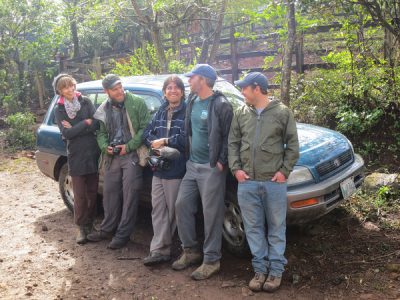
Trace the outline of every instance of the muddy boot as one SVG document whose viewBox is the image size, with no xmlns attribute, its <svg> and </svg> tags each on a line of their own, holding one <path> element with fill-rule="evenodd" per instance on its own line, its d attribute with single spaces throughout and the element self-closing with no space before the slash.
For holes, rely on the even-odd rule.
<svg viewBox="0 0 400 300">
<path fill-rule="evenodd" d="M 251 281 L 249 283 L 249 289 L 256 292 L 261 291 L 263 288 L 264 283 L 266 279 L 266 276 L 262 273 L 255 273 L 255 275 Z"/>
<path fill-rule="evenodd" d="M 154 252 L 152 253 L 151 253 L 143 260 L 143 264 L 147 266 L 151 266 L 163 263 L 168 261 L 171 259 L 170 255 L 164 255 L 160 253 Z"/>
<path fill-rule="evenodd" d="M 100 230 L 101 231 L 92 231 L 92 233 L 88 234 L 87 237 L 88 241 L 93 242 L 98 242 L 104 240 L 111 239 L 113 234 L 105 232 Z"/>
<path fill-rule="evenodd" d="M 177 270 L 182 270 L 194 264 L 200 263 L 202 260 L 202 255 L 200 251 L 193 249 L 187 248 L 185 249 L 184 249 L 182 254 L 179 259 L 175 261 L 172 265 L 172 269 Z"/>
<path fill-rule="evenodd" d="M 220 271 L 220 261 L 215 261 L 217 262 L 209 263 L 204 263 L 199 267 L 191 274 L 191 278 L 195 280 L 202 280 L 210 278 L 212 275 Z"/>
<path fill-rule="evenodd" d="M 263 290 L 267 292 L 273 292 L 280 288 L 281 282 L 282 277 L 277 277 L 269 274 L 263 286 Z"/>
<path fill-rule="evenodd" d="M 85 230 L 85 226 L 79 226 L 78 234 L 76 238 L 76 242 L 81 245 L 86 243 L 87 241 L 87 234 Z"/>
<path fill-rule="evenodd" d="M 86 235 L 90 235 L 88 234 L 92 233 L 93 229 L 94 228 L 92 223 L 90 223 L 86 225 L 85 224 L 84 228 Z"/>
</svg>

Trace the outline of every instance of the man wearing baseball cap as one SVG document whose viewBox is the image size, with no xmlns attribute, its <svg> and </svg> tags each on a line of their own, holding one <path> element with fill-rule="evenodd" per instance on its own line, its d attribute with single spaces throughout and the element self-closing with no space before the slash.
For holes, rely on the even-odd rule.
<svg viewBox="0 0 400 300">
<path fill-rule="evenodd" d="M 216 71 L 208 64 L 197 64 L 190 73 L 185 74 L 189 79 L 191 90 L 187 106 L 185 123 L 186 141 L 186 152 L 188 159 L 186 166 L 187 170 L 181 183 L 176 204 L 176 214 L 178 231 L 182 244 L 183 252 L 179 259 L 174 262 L 172 266 L 173 270 L 182 270 L 193 264 L 202 263 L 191 275 L 194 280 L 205 280 L 220 270 L 222 230 L 225 208 L 224 201 L 225 185 L 227 170 L 227 145 L 229 130 L 233 114 L 232 106 L 223 94 L 217 91 L 213 91 L 214 84 L 217 79 Z M 202 204 L 204 219 L 204 240 L 203 251 L 201 252 L 197 241 L 195 223 L 199 195 Z"/>
<path fill-rule="evenodd" d="M 142 185 L 142 168 L 139 164 L 139 158 L 136 150 L 142 145 L 142 134 L 149 120 L 149 113 L 144 100 L 124 91 L 121 80 L 117 75 L 107 74 L 102 82 L 103 88 L 108 97 L 99 107 L 93 117 L 100 121 L 100 128 L 97 134 L 97 141 L 102 153 L 102 162 L 104 166 L 104 178 L 103 195 L 104 217 L 99 230 L 88 235 L 87 239 L 92 242 L 96 242 L 106 239 L 112 239 L 108 246 L 109 249 L 119 249 L 126 245 L 134 228 L 139 200 L 139 190 Z"/>
<path fill-rule="evenodd" d="M 228 146 L 229 152 L 228 156 L 230 169 L 238 181 L 238 199 L 243 219 L 246 236 L 253 257 L 252 263 L 255 274 L 254 278 L 249 282 L 249 288 L 254 291 L 262 291 L 272 292 L 280 287 L 282 275 L 287 261 L 284 255 L 286 244 L 287 179 L 299 156 L 299 146 L 296 125 L 292 112 L 283 104 L 279 101 L 271 101 L 268 97 L 268 80 L 261 72 L 251 72 L 244 79 L 235 82 L 245 97 L 246 105 L 238 108 L 233 118 L 230 130 Z M 266 239 L 265 229 L 267 225 L 268 230 Z"/>
</svg>

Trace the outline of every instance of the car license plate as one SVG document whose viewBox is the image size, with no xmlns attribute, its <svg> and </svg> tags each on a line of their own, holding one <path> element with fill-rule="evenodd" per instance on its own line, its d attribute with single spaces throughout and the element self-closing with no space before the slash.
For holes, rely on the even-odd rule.
<svg viewBox="0 0 400 300">
<path fill-rule="evenodd" d="M 339 184 L 341 185 L 340 186 L 342 193 L 344 199 L 348 199 L 354 192 L 355 194 L 356 189 L 353 178 L 352 177 L 348 178 Z"/>
</svg>

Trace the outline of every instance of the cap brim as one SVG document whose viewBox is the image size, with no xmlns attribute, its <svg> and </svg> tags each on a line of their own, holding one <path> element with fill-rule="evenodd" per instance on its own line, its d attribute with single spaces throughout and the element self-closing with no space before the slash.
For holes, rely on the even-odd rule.
<svg viewBox="0 0 400 300">
<path fill-rule="evenodd" d="M 241 88 L 245 87 L 249 85 L 245 80 L 236 80 L 238 81 L 234 81 L 234 84 L 239 87 Z"/>
<path fill-rule="evenodd" d="M 114 82 L 110 87 L 111 88 L 115 87 L 117 84 L 121 83 L 122 85 L 122 81 L 120 80 L 118 80 Z"/>
<path fill-rule="evenodd" d="M 185 73 L 184 76 L 187 77 L 191 77 L 195 74 L 191 72 L 187 72 L 189 73 Z"/>
</svg>

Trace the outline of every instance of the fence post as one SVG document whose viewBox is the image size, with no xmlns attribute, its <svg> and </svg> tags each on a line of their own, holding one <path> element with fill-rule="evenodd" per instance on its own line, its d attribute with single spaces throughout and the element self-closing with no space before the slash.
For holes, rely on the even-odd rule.
<svg viewBox="0 0 400 300">
<path fill-rule="evenodd" d="M 93 60 L 93 64 L 96 76 L 96 79 L 100 79 L 102 74 L 102 68 L 101 64 L 100 57 L 94 57 Z"/>
<path fill-rule="evenodd" d="M 304 35 L 302 31 L 299 35 L 299 38 L 297 43 L 296 44 L 295 52 L 296 56 L 296 72 L 299 74 L 303 74 L 304 72 L 304 47 L 303 49 L 304 41 Z"/>
<path fill-rule="evenodd" d="M 231 23 L 230 34 L 231 57 L 232 75 L 232 82 L 239 79 L 238 69 L 239 60 L 238 62 L 237 47 L 237 41 L 234 35 L 235 33 L 235 28 L 233 23 Z"/>
</svg>

